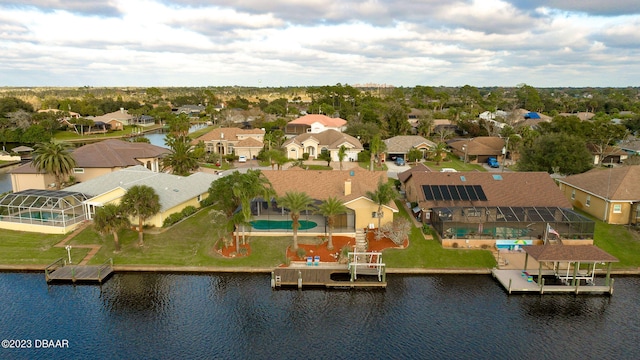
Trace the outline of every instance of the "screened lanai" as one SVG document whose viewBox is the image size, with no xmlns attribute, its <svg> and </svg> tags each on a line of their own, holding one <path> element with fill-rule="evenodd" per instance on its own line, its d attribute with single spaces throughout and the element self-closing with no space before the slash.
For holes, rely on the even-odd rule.
<svg viewBox="0 0 640 360">
<path fill-rule="evenodd" d="M 0 201 L 0 221 L 5 222 L 33 225 L 43 225 L 55 227 L 66 228 L 74 224 L 81 222 L 85 219 L 83 203 L 87 198 L 84 194 L 77 192 L 62 191 L 40 190 L 31 189 L 5 195 Z"/>
<path fill-rule="evenodd" d="M 584 216 L 568 208 L 550 207 L 439 207 L 432 209 L 432 225 L 443 238 L 508 239 L 542 239 L 549 235 L 550 231 L 562 239 L 593 239 L 595 222 Z"/>
</svg>

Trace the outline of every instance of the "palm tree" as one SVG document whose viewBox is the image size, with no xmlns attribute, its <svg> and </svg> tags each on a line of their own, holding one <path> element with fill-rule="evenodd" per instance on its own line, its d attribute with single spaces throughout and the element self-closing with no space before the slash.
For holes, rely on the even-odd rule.
<svg viewBox="0 0 640 360">
<path fill-rule="evenodd" d="M 293 249 L 298 250 L 297 233 L 299 227 L 299 223 L 300 213 L 305 210 L 309 210 L 311 205 L 313 201 L 306 193 L 302 192 L 290 191 L 292 192 L 287 192 L 283 197 L 278 198 L 278 205 L 283 207 L 289 210 L 291 215 L 292 222 L 293 238 Z"/>
<path fill-rule="evenodd" d="M 366 196 L 368 197 L 378 205 L 377 215 L 378 219 L 378 229 L 380 229 L 381 224 L 382 210 L 382 206 L 387 204 L 397 198 L 397 193 L 390 182 L 384 183 L 381 181 L 379 181 L 377 188 L 374 192 L 368 191 L 366 192 Z"/>
<path fill-rule="evenodd" d="M 341 170 L 343 169 L 343 165 L 342 164 L 347 154 L 347 149 L 345 145 L 341 145 L 337 153 L 339 161 L 340 169 Z"/>
<path fill-rule="evenodd" d="M 370 171 L 374 170 L 373 164 L 375 158 L 377 163 L 379 161 L 378 156 L 378 155 L 386 150 L 386 146 L 385 144 L 381 139 L 380 134 L 376 134 L 372 139 L 369 146 L 370 152 Z"/>
<path fill-rule="evenodd" d="M 71 145 L 64 143 L 58 143 L 50 142 L 36 145 L 33 155 L 33 164 L 36 169 L 40 171 L 44 171 L 48 174 L 52 174 L 54 176 L 56 189 L 60 191 L 63 177 L 71 173 L 76 166 L 76 162 L 71 153 Z"/>
<path fill-rule="evenodd" d="M 125 213 L 138 218 L 138 232 L 139 246 L 144 246 L 143 235 L 143 225 L 145 220 L 158 213 L 161 207 L 158 195 L 153 188 L 145 185 L 137 185 L 130 188 L 124 195 L 121 200 L 122 211 Z"/>
<path fill-rule="evenodd" d="M 434 161 L 436 161 L 436 165 L 440 165 L 440 162 L 445 158 L 446 154 L 448 151 L 447 144 L 443 142 L 440 142 L 434 147 L 430 150 L 431 155 Z"/>
<path fill-rule="evenodd" d="M 116 253 L 120 252 L 120 246 L 118 232 L 123 229 L 128 227 L 130 223 L 128 218 L 123 213 L 120 207 L 115 204 L 108 204 L 97 208 L 93 219 L 95 228 L 97 232 L 104 236 L 112 232 L 113 235 Z"/>
<path fill-rule="evenodd" d="M 252 216 L 251 209 L 251 201 L 258 197 L 268 200 L 274 193 L 270 183 L 267 178 L 263 176 L 260 170 L 249 169 L 246 173 L 238 176 L 238 181 L 235 182 L 231 188 L 233 196 L 239 200 L 241 207 L 240 218 L 238 218 L 237 223 L 242 226 L 242 231 L 243 245 L 245 242 L 245 225 L 248 224 Z M 239 250 L 238 243 L 236 250 Z"/>
<path fill-rule="evenodd" d="M 332 236 L 336 216 L 343 214 L 347 212 L 347 208 L 342 201 L 335 197 L 330 197 L 323 202 L 318 208 L 318 212 L 327 218 L 327 222 L 329 230 L 328 239 L 327 249 L 331 250 L 333 249 Z"/>
<path fill-rule="evenodd" d="M 196 154 L 193 150 L 193 147 L 190 143 L 190 139 L 186 136 L 174 136 L 170 134 L 167 137 L 166 143 L 171 149 L 171 153 L 162 159 L 164 169 L 170 168 L 173 174 L 181 176 L 188 176 L 193 171 L 197 170 L 199 166 Z"/>
</svg>

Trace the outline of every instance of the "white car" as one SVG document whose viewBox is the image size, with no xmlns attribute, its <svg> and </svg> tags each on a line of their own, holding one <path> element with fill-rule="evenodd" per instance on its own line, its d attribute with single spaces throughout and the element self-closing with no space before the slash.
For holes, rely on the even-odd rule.
<svg viewBox="0 0 640 360">
<path fill-rule="evenodd" d="M 238 162 L 242 163 L 246 163 L 247 159 L 246 156 L 240 156 L 239 155 Z"/>
</svg>

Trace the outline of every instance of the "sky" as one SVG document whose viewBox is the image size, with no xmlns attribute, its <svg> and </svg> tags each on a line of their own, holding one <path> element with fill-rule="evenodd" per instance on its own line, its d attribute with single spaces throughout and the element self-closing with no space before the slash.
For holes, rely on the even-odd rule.
<svg viewBox="0 0 640 360">
<path fill-rule="evenodd" d="M 399 86 L 514 86 L 526 84 L 536 87 L 615 87 L 640 86 L 640 0 L 249 0 L 0 0 L 0 86 L 79 86 L 112 87 L 229 86 L 233 85 L 263 87 L 380 84 Z"/>
</svg>

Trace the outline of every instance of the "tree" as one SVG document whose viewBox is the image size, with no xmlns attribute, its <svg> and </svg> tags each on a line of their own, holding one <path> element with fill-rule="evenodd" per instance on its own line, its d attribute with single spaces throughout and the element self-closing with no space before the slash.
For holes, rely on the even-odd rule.
<svg viewBox="0 0 640 360">
<path fill-rule="evenodd" d="M 332 235 L 335 223 L 336 216 L 346 213 L 347 209 L 343 202 L 336 197 L 330 197 L 321 203 L 318 208 L 318 212 L 327 218 L 327 223 L 329 231 L 327 249 L 332 250 L 334 247 L 332 241 Z"/>
<path fill-rule="evenodd" d="M 33 154 L 33 164 L 36 169 L 40 171 L 43 171 L 54 176 L 56 189 L 60 190 L 63 178 L 65 176 L 71 173 L 76 166 L 76 162 L 71 153 L 71 146 L 66 143 L 59 143 L 50 142 L 36 145 Z"/>
<path fill-rule="evenodd" d="M 169 128 L 169 132 L 177 136 L 185 136 L 188 134 L 190 123 L 188 116 L 185 114 L 180 114 L 180 115 L 172 117 L 168 119 L 167 124 Z"/>
<path fill-rule="evenodd" d="M 277 202 L 279 206 L 286 208 L 289 212 L 292 220 L 293 240 L 293 249 L 298 250 L 297 232 L 299 227 L 299 219 L 302 211 L 309 210 L 313 200 L 306 193 L 302 192 L 291 191 L 284 194 L 284 196 L 279 198 Z"/>
<path fill-rule="evenodd" d="M 375 159 L 377 164 L 378 161 L 379 163 L 379 155 L 386 150 L 386 145 L 381 139 L 380 134 L 376 134 L 371 141 L 369 148 L 370 148 L 370 171 L 374 170 L 373 164 Z"/>
<path fill-rule="evenodd" d="M 593 161 L 593 157 L 587 149 L 583 138 L 563 133 L 557 133 L 540 136 L 534 140 L 531 147 L 521 146 L 521 157 L 518 163 L 518 169 L 522 171 L 545 171 L 551 173 L 557 173 L 568 175 L 581 173 L 591 168 Z"/>
<path fill-rule="evenodd" d="M 137 185 L 128 189 L 128 190 L 121 199 L 121 206 L 123 212 L 138 218 L 138 232 L 139 246 L 144 246 L 143 231 L 143 225 L 146 220 L 159 212 L 161 208 L 159 197 L 153 188 L 145 185 Z"/>
<path fill-rule="evenodd" d="M 420 150 L 412 147 L 408 152 L 407 155 L 407 160 L 410 162 L 414 162 L 416 163 L 423 158 L 423 152 Z"/>
<path fill-rule="evenodd" d="M 197 170 L 199 166 L 197 155 L 187 136 L 176 136 L 169 134 L 166 139 L 166 144 L 171 148 L 171 153 L 165 156 L 162 160 L 163 168 L 166 169 L 170 169 L 173 174 L 181 176 L 188 176 L 193 171 Z"/>
<path fill-rule="evenodd" d="M 441 143 L 436 144 L 436 146 L 430 149 L 430 153 L 431 157 L 436 163 L 436 165 L 440 165 L 440 162 L 447 156 L 445 155 L 449 152 L 447 144 L 443 142 L 439 142 Z"/>
<path fill-rule="evenodd" d="M 378 205 L 377 215 L 378 221 L 378 229 L 380 229 L 381 219 L 383 215 L 382 208 L 383 205 L 386 205 L 397 198 L 397 193 L 393 187 L 393 186 L 390 182 L 384 183 L 380 180 L 376 190 L 372 192 L 368 190 L 365 195 Z"/>
<path fill-rule="evenodd" d="M 332 160 L 331 155 L 329 151 L 324 151 L 320 153 L 317 159 L 322 161 L 326 161 L 327 163 L 327 167 L 329 167 Z"/>
<path fill-rule="evenodd" d="M 342 170 L 343 168 L 343 162 L 346 157 L 347 153 L 347 149 L 345 145 L 341 145 L 339 149 L 337 154 L 338 156 L 340 166 L 339 169 Z"/>
<path fill-rule="evenodd" d="M 231 191 L 234 197 L 238 200 L 241 207 L 240 217 L 236 219 L 238 224 L 242 225 L 242 233 L 243 245 L 245 242 L 245 225 L 248 224 L 252 216 L 251 209 L 251 203 L 255 198 L 260 197 L 268 201 L 274 193 L 270 183 L 267 178 L 263 176 L 260 170 L 249 169 L 245 174 L 239 175 L 237 180 L 232 186 Z M 236 249 L 239 250 L 238 243 Z"/>
<path fill-rule="evenodd" d="M 95 230 L 103 236 L 104 236 L 110 233 L 113 235 L 115 248 L 114 252 L 120 252 L 120 246 L 118 232 L 123 229 L 126 228 L 130 225 L 129 219 L 124 215 L 120 206 L 113 204 L 108 204 L 97 208 L 93 220 Z"/>
</svg>

